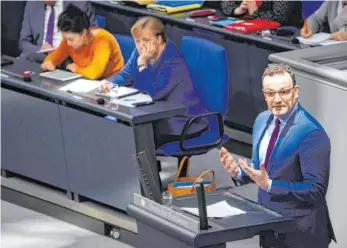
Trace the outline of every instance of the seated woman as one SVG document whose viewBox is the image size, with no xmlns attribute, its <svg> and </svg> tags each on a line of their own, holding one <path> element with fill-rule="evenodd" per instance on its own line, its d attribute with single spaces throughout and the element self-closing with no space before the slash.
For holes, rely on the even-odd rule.
<svg viewBox="0 0 347 248">
<path fill-rule="evenodd" d="M 347 1 L 343 0 L 335 1 L 325 0 L 319 9 L 307 19 L 307 29 L 302 27 L 301 31 L 301 35 L 306 38 L 310 37 L 313 34 L 317 33 L 322 29 L 324 25 L 328 24 L 330 29 L 331 34 L 330 39 L 332 39 L 340 41 L 347 40 Z"/>
<path fill-rule="evenodd" d="M 72 72 L 80 74 L 86 78 L 94 80 L 105 78 L 121 70 L 124 66 L 124 62 L 119 45 L 113 35 L 103 29 L 99 28 L 90 27 L 90 22 L 88 17 L 85 12 L 84 12 L 74 5 L 70 4 L 62 13 L 59 17 L 58 22 L 58 29 L 62 32 L 63 40 L 57 48 L 45 58 L 44 62 L 40 65 L 43 71 L 50 71 L 55 70 L 57 65 L 61 64 L 69 55 L 73 62 L 65 67 Z"/>
<path fill-rule="evenodd" d="M 303 23 L 302 16 L 302 5 L 301 1 L 289 1 L 257 0 L 245 0 L 241 1 L 231 0 L 222 0 L 221 3 L 221 9 L 224 14 L 229 16 L 238 17 L 245 17 L 245 16 L 276 21 L 282 24 L 280 26 L 291 26 L 301 28 Z"/>
<path fill-rule="evenodd" d="M 104 80 L 101 84 L 101 91 L 107 91 L 111 88 L 113 83 L 120 85 L 132 82 L 133 87 L 151 96 L 153 100 L 163 100 L 174 103 L 185 105 L 188 110 L 187 116 L 183 118 L 172 118 L 168 121 L 161 121 L 155 125 L 156 146 L 158 147 L 163 144 L 175 140 L 182 130 L 185 122 L 188 116 L 200 114 L 206 111 L 195 92 L 194 92 L 191 75 L 187 64 L 182 54 L 171 40 L 168 40 L 164 33 L 164 26 L 161 21 L 153 17 L 143 17 L 136 22 L 131 29 L 131 33 L 135 41 L 136 47 L 122 71 L 118 73 L 109 79 L 110 82 Z M 207 128 L 207 123 L 194 126 L 195 129 L 202 129 Z"/>
</svg>

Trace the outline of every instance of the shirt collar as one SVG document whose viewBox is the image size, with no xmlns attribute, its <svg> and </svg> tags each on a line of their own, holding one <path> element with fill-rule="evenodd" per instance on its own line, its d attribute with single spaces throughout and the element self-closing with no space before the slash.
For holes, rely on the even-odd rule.
<svg viewBox="0 0 347 248">
<path fill-rule="evenodd" d="M 298 103 L 296 103 L 292 110 L 291 111 L 291 112 L 284 115 L 278 118 L 280 121 L 283 127 L 284 125 L 285 127 L 285 123 L 286 124 L 288 120 L 296 110 L 298 107 Z M 274 119 L 276 118 L 274 115 Z"/>
</svg>

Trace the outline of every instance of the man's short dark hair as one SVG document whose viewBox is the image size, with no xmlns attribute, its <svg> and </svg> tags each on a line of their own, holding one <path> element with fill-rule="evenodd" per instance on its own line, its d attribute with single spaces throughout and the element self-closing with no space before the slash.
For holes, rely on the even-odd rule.
<svg viewBox="0 0 347 248">
<path fill-rule="evenodd" d="M 89 18 L 85 12 L 84 12 L 76 6 L 72 4 L 69 4 L 65 10 L 61 13 L 58 19 L 58 29 L 63 32 L 81 33 L 85 29 L 89 29 L 90 25 L 90 21 Z"/>
<path fill-rule="evenodd" d="M 263 81 L 265 77 L 269 76 L 282 75 L 286 73 L 288 73 L 292 79 L 294 87 L 296 84 L 296 80 L 294 72 L 292 68 L 288 66 L 283 64 L 279 64 L 273 63 L 274 64 L 269 64 L 267 68 L 265 70 L 262 77 L 262 79 Z"/>
</svg>

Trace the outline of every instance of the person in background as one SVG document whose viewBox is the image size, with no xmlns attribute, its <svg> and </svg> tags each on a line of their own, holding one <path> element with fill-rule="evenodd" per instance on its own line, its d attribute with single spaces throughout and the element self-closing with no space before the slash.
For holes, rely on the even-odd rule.
<svg viewBox="0 0 347 248">
<path fill-rule="evenodd" d="M 46 0 L 42 1 L 27 1 L 25 8 L 19 42 L 20 53 L 20 58 L 24 58 L 37 63 L 42 63 L 47 54 L 48 53 L 38 53 L 36 52 L 58 47 L 62 40 L 62 36 L 57 27 L 58 19 L 59 16 L 67 6 L 71 3 L 78 7 L 87 14 L 88 17 L 92 26 L 98 26 L 95 16 L 93 7 L 89 1 L 81 1 Z"/>
<path fill-rule="evenodd" d="M 330 39 L 333 39 L 339 41 L 347 40 L 347 0 L 341 0 L 335 1 L 325 0 L 321 7 L 307 19 L 307 28 L 303 27 L 301 30 L 301 37 L 308 38 L 322 29 L 324 25 L 328 24 L 330 29 L 331 34 Z"/>
<path fill-rule="evenodd" d="M 190 71 L 184 57 L 173 42 L 167 38 L 164 32 L 164 25 L 159 19 L 152 17 L 142 17 L 131 27 L 131 33 L 135 41 L 136 48 L 129 59 L 122 71 L 105 81 L 101 82 L 101 91 L 106 92 L 115 84 L 122 85 L 132 83 L 132 86 L 141 92 L 146 93 L 154 100 L 162 100 L 187 106 L 188 111 L 187 116 L 203 113 L 206 111 L 202 103 L 194 91 Z M 170 120 L 160 121 L 155 124 L 155 140 L 157 147 L 168 142 L 174 141 L 181 132 L 186 119 L 185 115 L 183 123 L 181 118 L 170 118 Z"/>
<path fill-rule="evenodd" d="M 279 233 L 268 232 L 260 235 L 260 245 L 264 248 L 283 248 L 287 247 L 300 248 L 314 247 L 319 248 L 328 248 L 329 244 L 332 239 L 336 241 L 330 219 L 326 199 L 329 180 L 331 146 L 329 138 L 321 125 L 298 103 L 299 87 L 296 83 L 295 76 L 290 68 L 284 65 L 276 64 L 271 64 L 266 69 L 263 75 L 263 92 L 268 106 L 268 110 L 258 115 L 253 126 L 253 145 L 252 162 L 247 162 L 244 158 L 236 161 L 225 148 L 222 148 L 219 155 L 221 163 L 226 170 L 235 179 L 245 183 L 252 181 L 259 186 L 258 197 L 258 203 L 269 209 L 279 213 L 286 217 L 294 218 L 296 222 L 296 229 L 288 233 Z"/>
<path fill-rule="evenodd" d="M 263 19 L 275 21 L 279 22 L 283 26 L 291 26 L 301 28 L 303 24 L 302 13 L 302 5 L 301 1 L 283 1 L 261 0 L 245 0 L 241 1 L 233 0 L 224 0 L 220 3 L 221 7 L 222 13 L 228 16 L 238 17 L 242 18 L 246 17 L 250 17 Z"/>
<path fill-rule="evenodd" d="M 98 28 L 90 27 L 90 22 L 87 14 L 71 3 L 59 17 L 58 22 L 58 28 L 62 33 L 64 39 L 58 47 L 46 57 L 41 66 L 42 71 L 51 71 L 56 69 L 56 66 L 63 62 L 69 55 L 74 63 L 67 64 L 66 69 L 72 72 L 80 74 L 85 77 L 93 80 L 106 78 L 121 70 L 124 66 L 124 62 L 119 45 L 113 35 L 104 29 Z"/>
</svg>

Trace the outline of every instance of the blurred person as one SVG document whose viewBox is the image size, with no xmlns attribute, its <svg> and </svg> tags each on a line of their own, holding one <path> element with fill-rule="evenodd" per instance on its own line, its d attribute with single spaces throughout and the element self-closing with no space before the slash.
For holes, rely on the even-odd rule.
<svg viewBox="0 0 347 248">
<path fill-rule="evenodd" d="M 41 64 L 47 55 L 47 52 L 38 53 L 36 52 L 57 48 L 62 40 L 62 36 L 57 26 L 59 16 L 69 4 L 73 4 L 78 7 L 87 14 L 88 17 L 92 26 L 98 26 L 94 12 L 94 9 L 91 3 L 87 1 L 81 1 L 46 0 L 42 1 L 27 1 L 26 3 L 19 42 L 20 53 L 20 58 L 24 58 Z"/>
<path fill-rule="evenodd" d="M 62 32 L 63 40 L 59 46 L 45 58 L 44 62 L 40 65 L 43 71 L 50 71 L 55 70 L 57 65 L 61 64 L 69 55 L 73 62 L 67 65 L 66 69 L 72 72 L 80 74 L 85 77 L 93 80 L 106 78 L 119 71 L 123 68 L 124 62 L 122 54 L 118 43 L 112 34 L 105 30 L 100 28 L 91 27 L 87 14 L 71 3 L 59 17 L 58 24 L 58 29 Z"/>
</svg>

